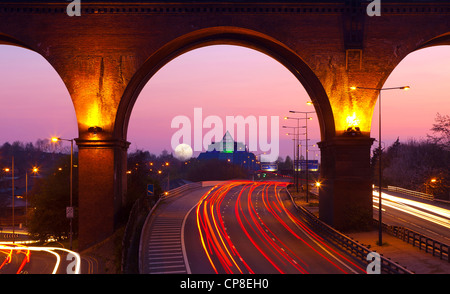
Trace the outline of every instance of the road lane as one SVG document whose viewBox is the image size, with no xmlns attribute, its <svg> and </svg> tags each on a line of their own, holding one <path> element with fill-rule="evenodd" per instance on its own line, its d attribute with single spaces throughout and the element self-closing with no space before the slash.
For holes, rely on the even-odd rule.
<svg viewBox="0 0 450 294">
<path fill-rule="evenodd" d="M 195 223 L 191 217 L 187 223 L 192 230 L 195 224 L 199 235 L 198 240 L 192 238 L 186 244 L 188 258 L 192 273 L 208 273 L 212 272 L 219 273 L 356 273 L 365 273 L 364 268 L 344 253 L 340 252 L 327 242 L 310 230 L 295 214 L 292 209 L 285 204 L 289 202 L 287 195 L 283 199 L 279 191 L 284 190 L 286 183 L 230 182 L 213 189 L 203 196 L 195 210 Z M 202 248 L 210 265 L 209 269 L 203 264 L 199 265 L 199 247 Z"/>
<path fill-rule="evenodd" d="M 315 233 L 303 222 L 285 190 L 286 182 L 229 181 L 212 187 L 207 187 L 187 192 L 179 196 L 164 199 L 150 217 L 144 230 L 140 257 L 141 263 L 141 273 L 160 274 L 175 274 L 186 273 L 190 274 L 239 273 L 245 274 L 316 273 L 365 273 L 365 266 L 339 250 Z"/>
<path fill-rule="evenodd" d="M 382 195 L 383 223 L 390 225 L 394 225 L 406 227 L 423 234 L 443 243 L 448 244 L 450 243 L 450 210 L 445 208 L 436 206 L 419 201 L 396 196 L 394 194 L 396 193 L 383 192 Z M 374 211 L 374 218 L 378 220 L 378 192 L 374 191 L 373 203 Z"/>
<path fill-rule="evenodd" d="M 147 274 L 179 274 L 190 273 L 188 264 L 186 266 L 183 240 L 185 234 L 190 235 L 191 231 L 186 233 L 183 230 L 185 217 L 192 208 L 197 204 L 199 200 L 211 187 L 205 187 L 186 192 L 181 195 L 166 198 L 162 200 L 155 211 L 150 215 L 142 236 L 140 260 L 140 273 Z"/>
<path fill-rule="evenodd" d="M 80 255 L 73 251 L 57 247 L 49 247 L 29 246 L 18 244 L 0 244 L 0 274 L 20 274 L 24 273 L 29 274 L 76 274 L 80 273 L 81 259 Z"/>
</svg>

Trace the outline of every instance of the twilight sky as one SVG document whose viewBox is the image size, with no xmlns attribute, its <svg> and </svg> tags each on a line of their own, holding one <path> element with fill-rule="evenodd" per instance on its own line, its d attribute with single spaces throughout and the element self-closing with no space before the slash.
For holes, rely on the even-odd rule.
<svg viewBox="0 0 450 294">
<path fill-rule="evenodd" d="M 201 108 L 203 117 L 216 116 L 223 122 L 225 132 L 226 116 L 260 117 L 267 117 L 269 131 L 271 126 L 270 116 L 279 116 L 280 156 L 292 155 L 293 144 L 290 136 L 285 135 L 292 129 L 282 129 L 282 125 L 294 126 L 296 122 L 283 120 L 290 110 L 312 111 L 314 107 L 305 105 L 309 99 L 303 87 L 287 69 L 270 57 L 250 49 L 234 46 L 210 46 L 189 52 L 173 60 L 161 69 L 148 83 L 141 93 L 136 103 L 131 117 L 127 139 L 131 142 L 130 151 L 141 149 L 157 154 L 165 149 L 172 153 L 171 138 L 180 128 L 171 128 L 171 121 L 178 116 L 188 116 L 194 129 L 194 108 Z M 30 142 L 55 135 L 65 138 L 74 138 L 78 136 L 75 113 L 67 90 L 55 71 L 40 55 L 22 48 L 0 45 L 0 144 L 17 141 Z M 450 46 L 439 46 L 414 52 L 405 58 L 390 76 L 384 86 L 389 87 L 408 85 L 412 88 L 409 92 L 383 91 L 382 119 L 383 125 L 383 140 L 388 146 L 399 136 L 401 141 L 425 138 L 434 121 L 436 113 L 450 114 Z M 320 140 L 318 124 L 314 113 L 313 120 L 308 122 L 308 133 L 311 145 Z M 372 137 L 378 138 L 378 104 L 372 122 Z M 210 128 L 203 128 L 203 136 L 209 132 Z M 318 151 L 318 146 L 309 149 Z M 195 139 L 192 132 L 191 144 Z M 316 154 L 311 151 L 310 159 Z"/>
</svg>

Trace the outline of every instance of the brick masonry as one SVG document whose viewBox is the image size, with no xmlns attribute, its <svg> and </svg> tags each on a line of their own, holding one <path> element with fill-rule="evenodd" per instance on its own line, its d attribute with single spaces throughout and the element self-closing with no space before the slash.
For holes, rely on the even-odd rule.
<svg viewBox="0 0 450 294">
<path fill-rule="evenodd" d="M 120 207 L 121 195 L 125 191 L 126 151 L 126 131 L 131 110 L 143 86 L 159 68 L 179 54 L 209 44 L 236 44 L 261 50 L 287 66 L 305 87 L 314 103 L 320 122 L 322 137 L 322 177 L 331 184 L 321 194 L 321 207 L 323 218 L 333 225 L 340 226 L 352 217 L 371 218 L 366 206 L 371 196 L 371 176 L 368 171 L 371 145 L 370 132 L 371 118 L 377 95 L 375 91 L 349 92 L 350 85 L 380 88 L 391 72 L 406 55 L 425 46 L 450 44 L 450 4 L 443 2 L 417 2 L 413 4 L 382 1 L 381 17 L 367 17 L 365 9 L 366 1 L 345 1 L 333 3 L 256 3 L 243 2 L 231 4 L 217 2 L 187 3 L 126 4 L 118 1 L 97 4 L 82 0 L 81 16 L 68 17 L 65 4 L 30 0 L 28 4 L 17 2 L 0 3 L 0 43 L 21 46 L 37 52 L 50 62 L 64 82 L 72 98 L 78 120 L 80 156 L 80 179 L 86 179 L 79 182 L 80 206 L 89 207 L 80 213 L 80 246 L 86 247 L 111 234 L 114 229 L 114 216 Z M 342 138 L 347 127 L 346 117 L 356 114 L 360 124 L 361 138 Z M 99 125 L 104 131 L 93 137 L 87 128 Z M 350 209 L 342 204 L 352 201 L 357 207 Z M 94 223 L 96 232 L 88 233 Z M 104 213 L 98 214 L 100 208 Z"/>
</svg>

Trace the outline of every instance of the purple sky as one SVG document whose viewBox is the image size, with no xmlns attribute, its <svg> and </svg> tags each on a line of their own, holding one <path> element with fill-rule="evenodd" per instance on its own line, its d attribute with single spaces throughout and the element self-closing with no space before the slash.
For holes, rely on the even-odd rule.
<svg viewBox="0 0 450 294">
<path fill-rule="evenodd" d="M 171 151 L 171 137 L 178 129 L 171 129 L 171 122 L 174 117 L 181 115 L 193 118 L 194 108 L 201 106 L 204 118 L 212 115 L 219 116 L 225 124 L 226 116 L 279 116 L 281 125 L 294 125 L 294 121 L 286 121 L 282 119 L 290 110 L 307 111 L 313 110 L 312 106 L 307 106 L 308 97 L 302 86 L 291 73 L 275 60 L 254 50 L 235 46 L 210 46 L 189 52 L 173 60 L 165 66 L 150 80 L 141 93 L 136 103 L 131 117 L 127 139 L 131 142 L 130 151 L 141 149 L 158 154 L 164 149 Z M 76 138 L 78 134 L 74 110 L 67 90 L 55 71 L 40 55 L 24 49 L 1 45 L 0 50 L 0 143 L 17 141 L 34 142 L 38 139 L 56 135 L 66 138 Z M 429 133 L 437 112 L 450 115 L 450 45 L 420 50 L 411 54 L 392 72 L 384 87 L 411 85 L 411 90 L 404 94 L 387 91 L 383 92 L 383 139 L 388 145 L 399 136 L 402 142 L 411 138 L 422 139 Z M 284 134 L 289 130 L 280 128 L 280 156 L 292 155 L 292 139 Z M 318 124 L 314 113 L 314 120 L 308 122 L 310 143 L 314 144 L 320 140 Z M 378 137 L 378 104 L 374 113 L 372 137 Z M 203 135 L 210 130 L 204 128 Z M 309 149 L 318 150 L 317 146 Z"/>
</svg>

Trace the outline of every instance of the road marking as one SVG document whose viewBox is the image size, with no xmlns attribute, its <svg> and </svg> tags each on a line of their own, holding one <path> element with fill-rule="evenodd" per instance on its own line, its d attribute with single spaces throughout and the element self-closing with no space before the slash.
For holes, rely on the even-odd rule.
<svg viewBox="0 0 450 294">
<path fill-rule="evenodd" d="M 184 271 L 169 271 L 155 272 L 152 274 L 177 274 L 186 273 L 186 271 L 182 270 Z"/>
<path fill-rule="evenodd" d="M 329 254 L 329 256 L 333 257 L 333 258 L 344 266 L 349 270 L 356 274 L 358 273 L 358 272 L 348 265 L 342 260 L 328 250 L 313 238 L 301 227 L 295 222 L 289 214 L 286 215 L 291 219 L 291 220 L 294 225 L 301 231 L 302 231 L 304 235 L 305 235 L 319 247 L 324 251 Z M 278 196 L 281 201 L 280 190 L 278 190 L 276 196 L 277 198 Z M 286 207 L 284 205 L 284 201 L 280 203 L 284 206 L 284 208 L 286 211 Z"/>
<path fill-rule="evenodd" d="M 186 273 L 186 268 L 184 262 L 181 245 L 182 245 L 181 234 L 181 226 L 182 224 L 180 219 L 166 219 L 166 217 L 161 217 L 160 219 L 156 219 L 151 225 L 151 231 L 146 250 L 148 258 L 147 269 L 150 274 L 167 274 Z"/>
<path fill-rule="evenodd" d="M 181 254 L 176 252 L 172 253 L 174 252 L 170 253 L 166 253 L 162 255 L 163 254 L 149 254 L 149 260 L 166 259 L 177 258 L 183 255 Z M 170 256 L 173 255 L 175 256 Z"/>
</svg>

